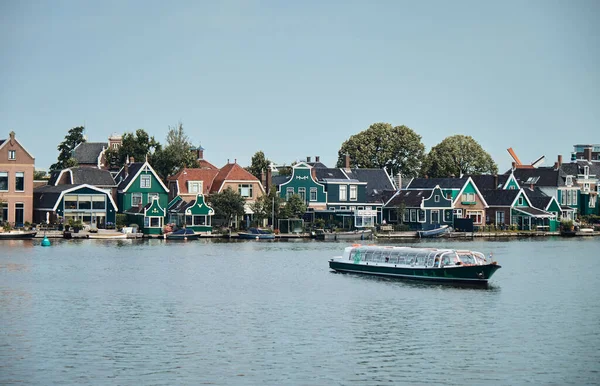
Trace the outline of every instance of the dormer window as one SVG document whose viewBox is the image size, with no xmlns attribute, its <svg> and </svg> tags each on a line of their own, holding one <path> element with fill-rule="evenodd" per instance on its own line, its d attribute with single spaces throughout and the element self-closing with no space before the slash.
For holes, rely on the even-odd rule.
<svg viewBox="0 0 600 386">
<path fill-rule="evenodd" d="M 202 193 L 203 189 L 203 182 L 201 181 L 188 181 L 188 189 L 189 193 Z"/>
<path fill-rule="evenodd" d="M 15 160 L 16 158 L 16 151 L 14 150 L 8 150 L 8 159 L 11 160 Z"/>
<path fill-rule="evenodd" d="M 568 175 L 570 176 L 566 176 L 566 182 L 565 182 L 567 186 L 572 186 L 572 176 Z"/>
<path fill-rule="evenodd" d="M 586 179 L 588 175 L 589 177 L 589 166 L 585 166 L 583 167 L 584 175 L 585 177 L 586 175 Z"/>
</svg>

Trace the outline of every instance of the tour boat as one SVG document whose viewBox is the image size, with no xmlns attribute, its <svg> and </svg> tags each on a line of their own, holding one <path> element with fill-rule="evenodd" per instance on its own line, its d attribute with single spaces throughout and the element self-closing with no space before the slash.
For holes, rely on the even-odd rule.
<svg viewBox="0 0 600 386">
<path fill-rule="evenodd" d="M 429 248 L 363 245 L 356 244 L 350 247 L 346 247 L 342 256 L 330 259 L 329 264 L 330 268 L 336 271 L 403 278 L 429 281 L 457 283 L 486 284 L 492 276 L 501 266 L 494 261 L 490 261 L 481 253 L 476 251 Z"/>
</svg>

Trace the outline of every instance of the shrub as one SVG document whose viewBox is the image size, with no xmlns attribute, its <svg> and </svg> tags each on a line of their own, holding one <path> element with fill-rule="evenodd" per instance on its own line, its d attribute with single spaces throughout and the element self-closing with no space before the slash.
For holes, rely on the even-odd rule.
<svg viewBox="0 0 600 386">
<path fill-rule="evenodd" d="M 116 226 L 121 227 L 121 228 L 125 226 L 127 222 L 127 215 L 125 214 L 116 214 Z"/>
</svg>

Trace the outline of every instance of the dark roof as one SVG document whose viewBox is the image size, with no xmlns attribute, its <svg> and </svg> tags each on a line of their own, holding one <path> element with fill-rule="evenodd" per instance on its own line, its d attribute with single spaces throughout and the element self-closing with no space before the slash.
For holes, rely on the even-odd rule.
<svg viewBox="0 0 600 386">
<path fill-rule="evenodd" d="M 409 190 L 399 191 L 385 207 L 395 207 L 400 205 L 403 203 L 407 208 L 411 208 L 420 207 L 423 198 L 427 198 L 431 195 L 431 191 L 422 189 L 420 190 Z"/>
<path fill-rule="evenodd" d="M 0 139 L 0 146 L 7 140 L 5 139 Z"/>
<path fill-rule="evenodd" d="M 278 175 L 272 177 L 272 181 L 271 181 L 273 185 L 278 186 L 288 181 L 291 177 L 292 176 L 284 175 Z"/>
<path fill-rule="evenodd" d="M 139 206 L 131 207 L 128 209 L 124 211 L 124 212 L 132 214 L 143 214 L 146 208 L 147 210 L 152 204 L 153 203 L 148 203 L 144 206 Z"/>
<path fill-rule="evenodd" d="M 56 182 L 61 171 L 54 171 L 50 173 L 50 178 L 48 182 L 48 185 L 55 185 Z"/>
<path fill-rule="evenodd" d="M 529 214 L 535 217 L 540 216 L 547 216 L 551 214 L 549 213 L 544 211 L 536 208 L 530 207 L 516 207 L 515 210 L 521 211 Z"/>
<path fill-rule="evenodd" d="M 325 165 L 319 161 L 320 162 L 304 162 L 314 168 L 327 168 L 327 166 Z"/>
<path fill-rule="evenodd" d="M 118 189 L 121 190 L 125 188 L 131 181 L 135 176 L 144 164 L 143 162 L 135 162 L 129 164 L 127 172 L 123 167 L 115 179 L 115 181 L 118 185 Z"/>
<path fill-rule="evenodd" d="M 466 177 L 471 177 L 473 181 L 479 190 L 496 189 L 504 185 L 510 176 L 510 175 L 503 174 L 505 175 L 471 175 Z M 495 187 L 495 178 L 499 179 Z"/>
<path fill-rule="evenodd" d="M 383 201 L 383 195 L 384 191 L 393 191 L 394 187 L 387 173 L 382 169 L 352 169 L 346 172 L 349 178 L 355 179 L 361 182 L 366 182 L 366 202 L 373 203 Z"/>
<path fill-rule="evenodd" d="M 467 178 L 413 178 L 407 189 L 433 189 L 439 185 L 441 189 L 461 189 L 467 181 Z"/>
<path fill-rule="evenodd" d="M 518 182 L 522 186 L 531 185 L 549 187 L 555 187 L 564 185 L 563 179 L 559 177 L 560 172 L 552 167 L 539 167 L 537 168 L 515 169 L 513 173 Z"/>
<path fill-rule="evenodd" d="M 490 206 L 510 206 L 514 201 L 517 196 L 520 192 L 520 190 L 511 189 L 513 190 L 494 189 L 484 189 L 480 191 L 484 198 L 486 203 Z"/>
<path fill-rule="evenodd" d="M 73 151 L 73 158 L 75 158 L 79 164 L 98 164 L 98 158 L 101 152 L 109 146 L 106 142 L 85 142 L 78 145 Z"/>
<path fill-rule="evenodd" d="M 341 169 L 335 168 L 314 168 L 317 179 L 317 180 L 321 180 L 330 179 L 328 180 L 337 179 L 341 180 L 345 179 L 348 179 L 346 175 L 343 173 Z"/>
<path fill-rule="evenodd" d="M 523 190 L 527 196 L 529 200 L 534 207 L 539 209 L 544 210 L 552 199 L 552 197 L 547 195 L 536 186 L 533 190 L 529 187 L 525 187 Z"/>
<path fill-rule="evenodd" d="M 94 168 L 84 167 L 75 167 L 71 169 L 73 175 L 73 179 L 72 183 L 77 184 L 87 184 L 97 186 L 116 186 L 115 182 L 110 172 L 111 171 Z"/>
<path fill-rule="evenodd" d="M 34 208 L 38 209 L 46 209 L 54 207 L 58 199 L 63 191 L 73 188 L 78 185 L 60 185 L 56 186 L 50 185 L 46 185 L 34 189 L 33 196 Z"/>
</svg>

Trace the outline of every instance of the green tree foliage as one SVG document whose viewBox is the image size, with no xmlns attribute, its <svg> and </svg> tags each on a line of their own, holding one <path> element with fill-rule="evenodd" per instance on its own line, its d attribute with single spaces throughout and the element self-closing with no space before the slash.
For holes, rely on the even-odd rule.
<svg viewBox="0 0 600 386">
<path fill-rule="evenodd" d="M 215 214 L 226 219 L 228 226 L 231 226 L 232 221 L 235 216 L 240 217 L 244 215 L 244 208 L 245 200 L 239 193 L 234 191 L 229 187 L 222 192 L 213 194 L 208 199 L 210 205 L 215 210 Z"/>
<path fill-rule="evenodd" d="M 306 203 L 302 200 L 300 196 L 296 194 L 290 196 L 284 206 L 280 210 L 280 214 L 281 218 L 285 219 L 290 218 L 300 218 L 303 216 L 307 209 Z"/>
<path fill-rule="evenodd" d="M 267 219 L 272 223 L 273 217 L 276 225 L 277 221 L 281 217 L 280 213 L 282 205 L 286 201 L 277 195 L 277 190 L 275 186 L 272 186 L 269 192 L 269 194 L 263 195 L 256 200 L 252 205 L 251 203 L 251 208 L 254 213 L 254 218 L 258 223 L 262 223 L 262 220 Z"/>
<path fill-rule="evenodd" d="M 351 167 L 364 168 L 385 168 L 394 175 L 399 172 L 406 176 L 417 176 L 423 159 L 425 149 L 420 136 L 411 129 L 405 126 L 393 126 L 388 123 L 375 123 L 365 130 L 351 137 L 343 143 L 338 153 L 337 167 L 345 167 L 345 155 L 349 154 Z"/>
<path fill-rule="evenodd" d="M 167 177 L 176 173 L 184 167 L 194 168 L 199 166 L 195 156 L 190 150 L 193 146 L 189 138 L 185 133 L 181 122 L 176 126 L 170 127 L 167 134 L 165 147 L 156 151 L 152 157 L 152 166 L 162 179 L 166 181 Z"/>
<path fill-rule="evenodd" d="M 267 168 L 269 167 L 270 161 L 266 159 L 265 155 L 263 151 L 257 151 L 253 156 L 251 160 L 251 165 L 245 169 L 260 180 L 261 178 L 261 173 L 264 172 L 266 173 Z"/>
<path fill-rule="evenodd" d="M 152 165 L 152 158 L 156 152 L 160 151 L 162 147 L 158 141 L 156 141 L 154 137 L 150 137 L 146 131 L 142 129 L 138 129 L 135 133 L 124 133 L 122 140 L 122 145 L 117 149 L 108 149 L 105 153 L 105 155 L 112 168 L 118 168 L 124 165 L 128 157 L 133 157 L 136 162 L 144 162 L 148 156 L 148 160 Z"/>
<path fill-rule="evenodd" d="M 494 174 L 498 172 L 498 167 L 489 154 L 470 136 L 459 135 L 455 135 L 446 138 L 437 145 L 433 147 L 424 159 L 421 175 L 434 178 L 441 177 L 459 176 L 465 174 Z"/>
<path fill-rule="evenodd" d="M 57 146 L 57 150 L 59 151 L 57 162 L 50 166 L 50 171 L 57 171 L 77 165 L 77 161 L 73 157 L 73 151 L 76 146 L 86 141 L 83 134 L 85 128 L 82 126 L 71 128 L 65 137 L 64 141 Z"/>
<path fill-rule="evenodd" d="M 34 173 L 34 180 L 41 180 L 47 178 L 48 176 L 47 172 L 44 170 L 35 170 Z"/>
</svg>

